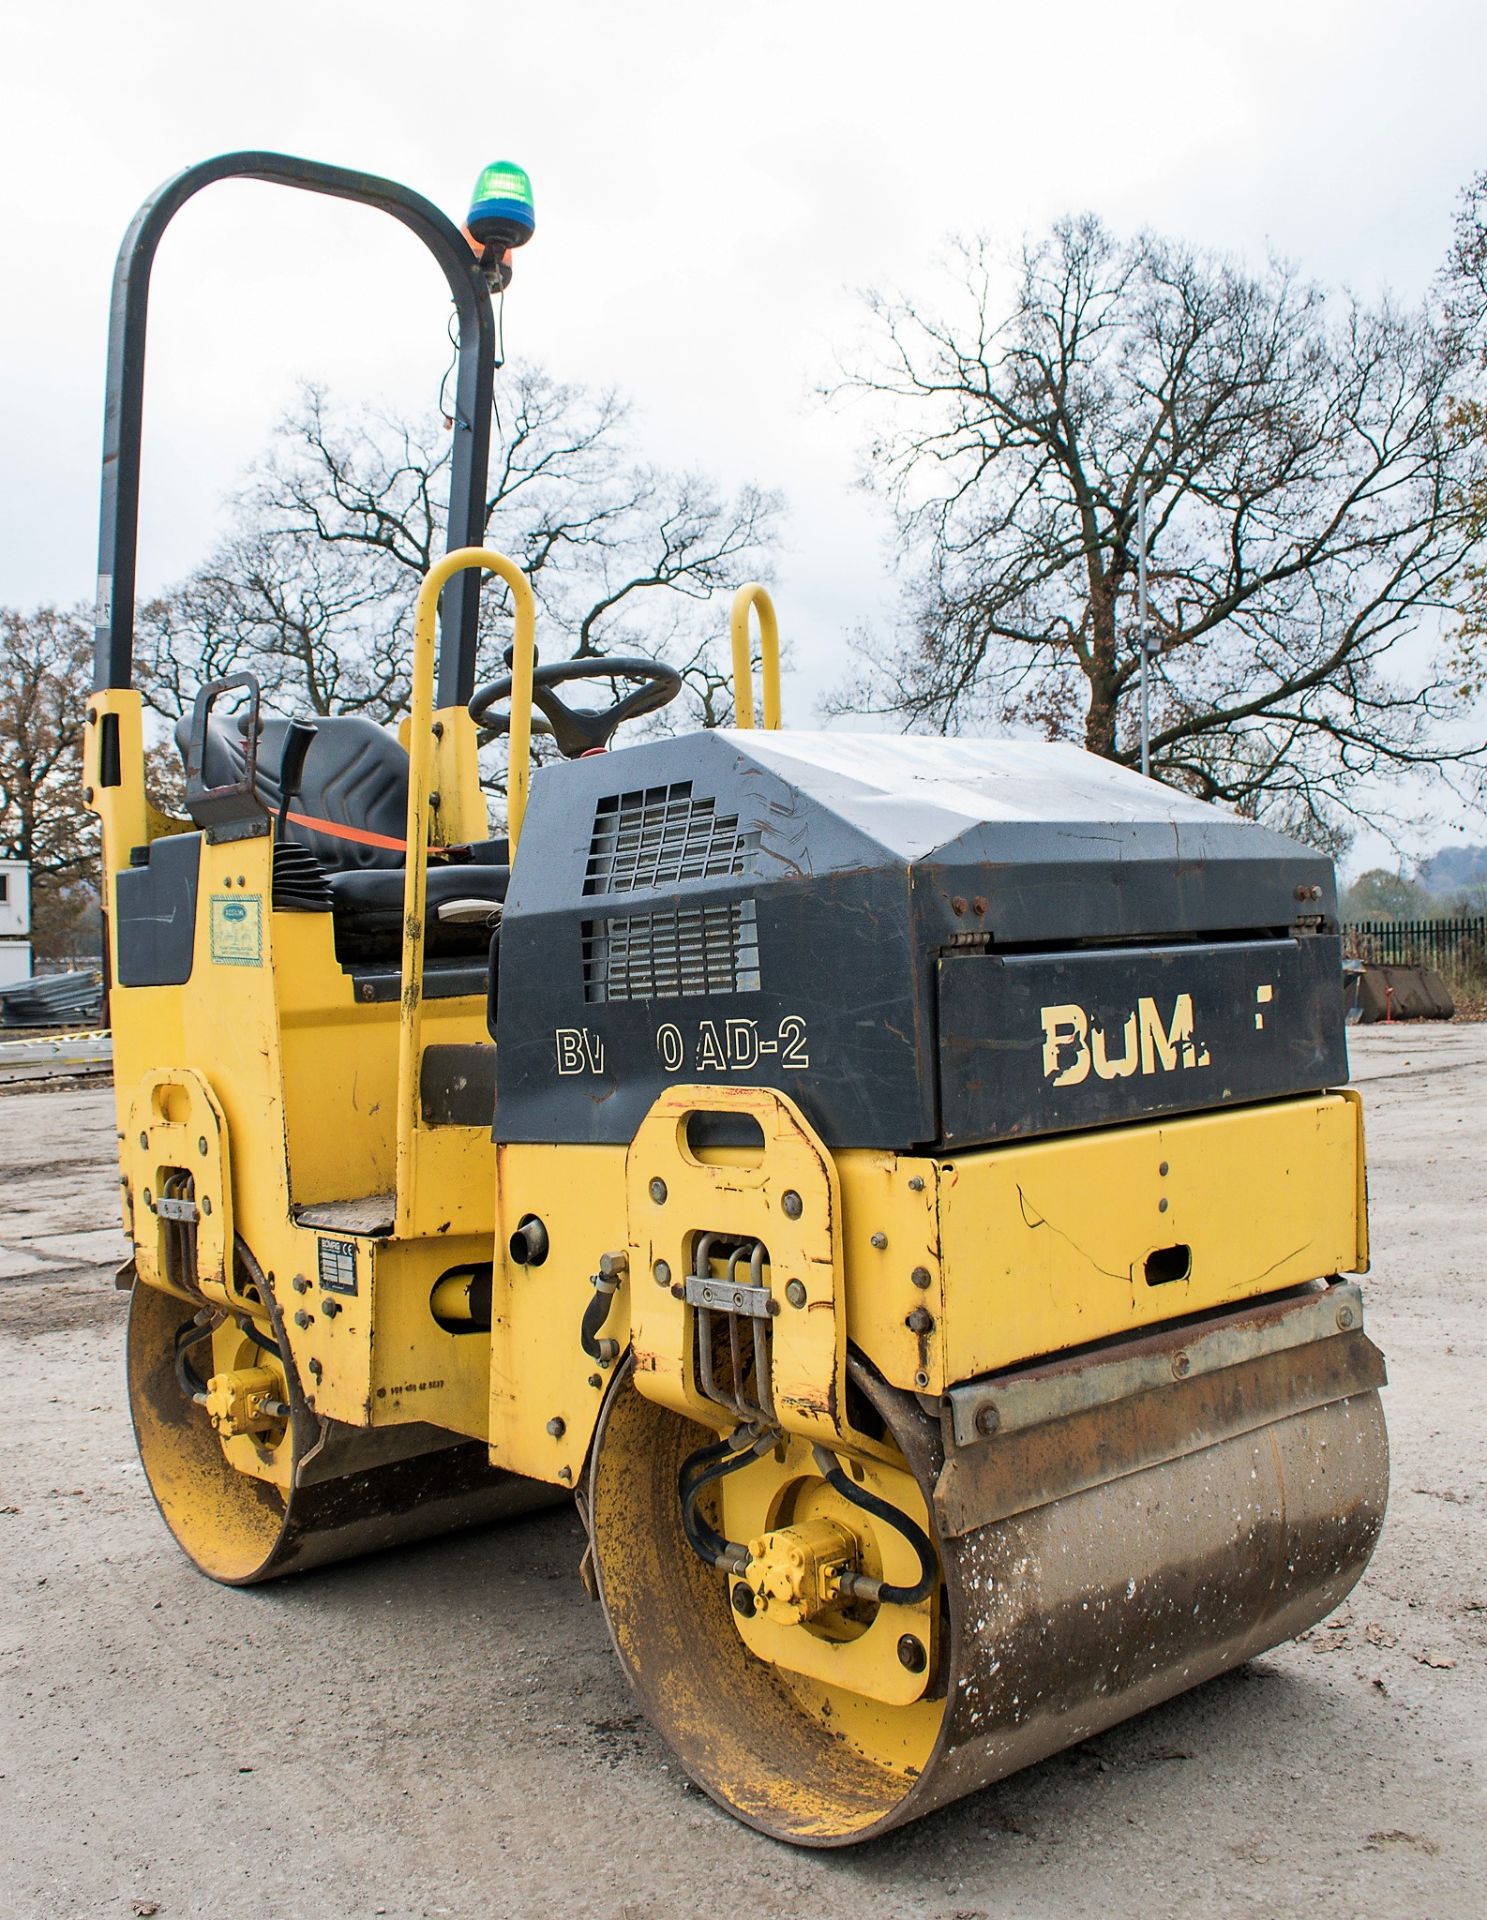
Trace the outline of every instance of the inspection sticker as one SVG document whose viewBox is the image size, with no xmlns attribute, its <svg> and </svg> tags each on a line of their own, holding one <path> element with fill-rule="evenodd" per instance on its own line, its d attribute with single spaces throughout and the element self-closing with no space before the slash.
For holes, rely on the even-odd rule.
<svg viewBox="0 0 1487 1920">
<path fill-rule="evenodd" d="M 212 963 L 226 965 L 257 966 L 262 964 L 262 901 L 260 896 L 215 895 L 211 897 L 210 930 Z"/>
</svg>

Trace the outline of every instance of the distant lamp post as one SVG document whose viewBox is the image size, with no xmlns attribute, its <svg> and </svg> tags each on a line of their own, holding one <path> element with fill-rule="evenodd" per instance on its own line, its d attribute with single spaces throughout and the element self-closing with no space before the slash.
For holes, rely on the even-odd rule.
<svg viewBox="0 0 1487 1920">
<path fill-rule="evenodd" d="M 1147 560 L 1148 556 L 1147 513 L 1147 484 L 1144 476 L 1138 480 L 1138 548 L 1137 617 L 1140 672 L 1140 765 L 1143 776 L 1150 777 L 1150 662 L 1153 651 L 1148 618 Z"/>
</svg>

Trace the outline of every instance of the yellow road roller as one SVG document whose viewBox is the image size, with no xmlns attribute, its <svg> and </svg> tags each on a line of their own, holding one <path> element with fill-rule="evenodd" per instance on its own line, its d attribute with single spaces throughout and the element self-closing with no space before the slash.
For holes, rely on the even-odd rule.
<svg viewBox="0 0 1487 1920">
<path fill-rule="evenodd" d="M 481 546 L 492 375 L 492 303 L 522 211 L 483 243 L 397 184 L 270 153 L 238 153 L 183 172 L 142 208 L 119 256 L 110 337 L 96 677 L 86 732 L 86 800 L 101 818 L 123 1216 L 131 1239 L 128 1386 L 143 1465 L 168 1528 L 203 1573 L 242 1586 L 572 1496 L 589 1534 L 583 1569 L 635 1694 L 692 1779 L 765 1834 L 824 1848 L 874 1836 L 1250 1659 L 1333 1610 L 1362 1574 L 1380 1529 L 1388 1484 L 1380 1354 L 1364 1333 L 1357 1275 L 1368 1261 L 1362 1109 L 1347 1080 L 1334 879 L 1329 863 L 1288 840 L 1064 745 L 781 730 L 775 612 L 756 586 L 734 604 L 735 726 L 614 745 L 617 728 L 675 698 L 677 675 L 639 656 L 534 664 L 534 599 L 519 569 Z M 146 292 L 159 235 L 194 192 L 238 176 L 381 207 L 421 237 L 447 278 L 460 333 L 448 547 L 418 595 L 410 713 L 396 734 L 357 717 L 270 714 L 250 673 L 205 685 L 181 728 L 186 818 L 165 818 L 147 796 L 141 699 L 131 679 Z M 506 678 L 476 686 L 477 598 L 486 572 L 509 587 L 516 623 Z M 492 729 L 510 735 L 509 827 L 492 836 L 476 756 Z M 530 775 L 534 723 L 560 756 Z M 569 690 L 589 678 L 617 697 L 597 709 Z"/>
</svg>

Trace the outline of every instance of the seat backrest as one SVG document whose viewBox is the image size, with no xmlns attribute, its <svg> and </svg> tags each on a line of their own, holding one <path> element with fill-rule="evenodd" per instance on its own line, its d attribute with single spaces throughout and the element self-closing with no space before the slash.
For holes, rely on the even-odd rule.
<svg viewBox="0 0 1487 1920">
<path fill-rule="evenodd" d="M 404 865 L 408 774 L 407 754 L 391 734 L 362 716 L 316 717 L 317 731 L 306 756 L 304 772 L 291 801 L 286 836 L 305 846 L 328 871 Z M 206 786 L 228 785 L 242 777 L 245 764 L 244 744 L 235 716 L 218 717 L 208 716 L 203 771 Z M 265 716 L 259 741 L 257 787 L 265 804 L 276 812 L 280 803 L 279 775 L 289 721 Z M 182 718 L 174 732 L 184 760 L 188 744 L 189 718 Z"/>
</svg>

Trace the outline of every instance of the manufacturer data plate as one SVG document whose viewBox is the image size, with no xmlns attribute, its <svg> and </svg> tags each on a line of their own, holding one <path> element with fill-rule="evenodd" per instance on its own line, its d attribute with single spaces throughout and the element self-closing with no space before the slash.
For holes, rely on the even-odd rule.
<svg viewBox="0 0 1487 1920">
<path fill-rule="evenodd" d="M 324 1290 L 340 1294 L 355 1295 L 358 1291 L 357 1264 L 357 1246 L 353 1240 L 321 1237 L 318 1242 L 318 1271 L 320 1287 Z"/>
</svg>

